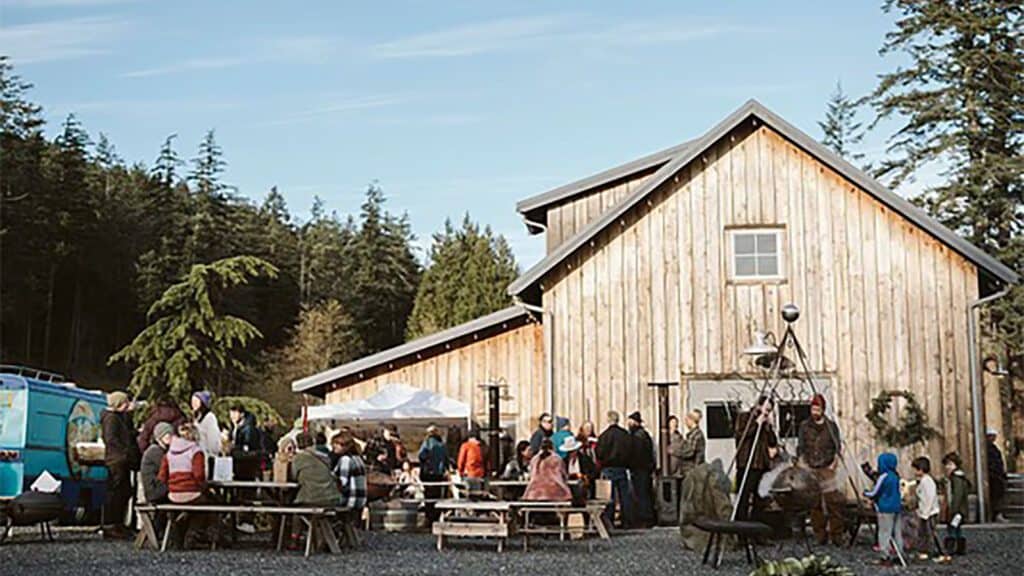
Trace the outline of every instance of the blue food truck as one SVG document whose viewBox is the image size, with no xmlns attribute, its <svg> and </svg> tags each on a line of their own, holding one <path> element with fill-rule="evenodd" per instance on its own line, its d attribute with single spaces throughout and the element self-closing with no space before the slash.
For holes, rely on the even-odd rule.
<svg viewBox="0 0 1024 576">
<path fill-rule="evenodd" d="M 34 481 L 45 471 L 61 482 L 61 495 L 65 508 L 64 521 L 94 520 L 99 517 L 105 494 L 106 468 L 98 461 L 79 460 L 77 445 L 98 442 L 101 436 L 100 417 L 106 406 L 105 393 L 81 389 L 56 374 L 16 366 L 0 365 L 0 500 L 10 500 L 28 490 Z"/>
</svg>

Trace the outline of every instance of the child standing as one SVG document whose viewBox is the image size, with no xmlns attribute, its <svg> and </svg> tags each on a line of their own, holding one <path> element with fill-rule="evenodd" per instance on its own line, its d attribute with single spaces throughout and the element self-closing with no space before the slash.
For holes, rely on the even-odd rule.
<svg viewBox="0 0 1024 576">
<path fill-rule="evenodd" d="M 946 539 L 944 548 L 946 552 L 938 561 L 943 562 L 948 562 L 952 559 L 950 555 L 955 549 L 955 554 L 959 556 L 965 554 L 966 542 L 962 530 L 962 525 L 968 514 L 968 493 L 970 489 L 970 483 L 962 469 L 962 461 L 957 453 L 951 452 L 943 457 L 943 463 L 947 478 L 947 495 L 948 515 Z"/>
<path fill-rule="evenodd" d="M 865 492 L 864 496 L 875 501 L 877 513 L 878 539 L 878 544 L 882 557 L 879 563 L 885 565 L 890 565 L 894 563 L 890 553 L 895 552 L 897 559 L 901 561 L 903 548 L 902 529 L 900 523 L 900 515 L 902 511 L 902 505 L 900 493 L 900 480 L 896 469 L 898 462 L 896 455 L 889 453 L 883 453 L 878 456 L 878 467 L 879 475 L 873 488 Z"/>
<path fill-rule="evenodd" d="M 940 511 L 936 484 L 930 473 L 930 459 L 922 456 L 913 460 L 912 467 L 917 480 L 916 492 L 918 525 L 918 560 L 926 560 L 930 557 L 927 552 L 930 545 L 934 544 L 939 558 L 944 554 L 935 531 L 937 519 Z"/>
</svg>

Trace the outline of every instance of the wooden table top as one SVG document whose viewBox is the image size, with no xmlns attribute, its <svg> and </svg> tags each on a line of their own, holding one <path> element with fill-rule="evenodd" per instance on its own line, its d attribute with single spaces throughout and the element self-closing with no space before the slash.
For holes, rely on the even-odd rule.
<svg viewBox="0 0 1024 576">
<path fill-rule="evenodd" d="M 214 487 L 225 488 L 252 489 L 275 489 L 284 490 L 299 489 L 299 484 L 295 482 L 279 482 L 256 480 L 233 480 L 231 481 L 210 481 L 208 484 Z"/>
<path fill-rule="evenodd" d="M 490 511 L 501 512 L 510 510 L 512 503 L 507 501 L 487 501 L 459 500 L 449 499 L 439 501 L 435 504 L 436 508 L 448 510 Z"/>
</svg>

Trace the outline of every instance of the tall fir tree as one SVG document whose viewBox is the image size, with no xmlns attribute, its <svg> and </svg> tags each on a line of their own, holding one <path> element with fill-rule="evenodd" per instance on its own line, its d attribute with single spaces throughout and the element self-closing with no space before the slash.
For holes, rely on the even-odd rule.
<svg viewBox="0 0 1024 576">
<path fill-rule="evenodd" d="M 505 287 L 518 276 L 518 268 L 510 247 L 503 236 L 493 234 L 489 227 L 482 229 L 466 214 L 459 229 L 446 220 L 444 230 L 434 236 L 427 267 L 420 283 L 408 327 L 408 337 L 416 338 L 466 322 L 509 305 Z"/>
<path fill-rule="evenodd" d="M 173 186 L 178 180 L 178 169 L 184 164 L 174 148 L 173 141 L 177 138 L 177 134 L 170 134 L 165 140 L 161 147 L 157 158 L 151 172 L 157 182 L 169 188 Z"/>
<path fill-rule="evenodd" d="M 883 9 L 897 18 L 894 29 L 886 35 L 881 54 L 898 56 L 908 63 L 882 76 L 872 98 L 880 118 L 897 122 L 898 128 L 888 143 L 891 156 L 881 167 L 881 174 L 889 176 L 895 186 L 905 181 L 929 163 L 941 166 L 944 183 L 928 188 L 916 200 L 940 221 L 1016 270 L 1024 270 L 1024 13 L 1019 2 L 976 0 L 971 2 L 887 0 Z M 1024 290 L 1018 287 L 990 309 L 999 354 L 1010 368 L 1011 377 L 1004 379 L 1004 398 L 1012 398 L 1018 419 L 1024 411 L 1024 396 L 1014 389 L 1014 380 L 1024 378 Z M 1007 412 L 1006 422 L 1015 417 Z"/>
<path fill-rule="evenodd" d="M 263 336 L 258 329 L 245 319 L 225 313 L 224 307 L 231 292 L 259 277 L 276 277 L 278 271 L 273 265 L 252 256 L 236 256 L 205 265 L 194 265 L 183 281 L 170 287 L 148 311 L 149 325 L 138 334 L 132 342 L 110 357 L 109 363 L 125 362 L 133 366 L 130 390 L 139 397 L 148 398 L 168 396 L 184 404 L 192 391 L 206 389 L 221 394 L 237 393 L 238 374 L 247 368 L 239 357 L 239 351 Z"/>
<path fill-rule="evenodd" d="M 352 260 L 351 284 L 342 301 L 352 313 L 364 344 L 370 353 L 394 346 L 404 341 L 407 320 L 412 308 L 421 273 L 420 266 L 413 252 L 412 243 L 414 239 L 407 216 L 397 217 L 384 210 L 385 198 L 380 187 L 371 184 L 367 190 L 360 214 L 359 229 L 352 240 L 349 253 Z"/>
<path fill-rule="evenodd" d="M 821 142 L 838 155 L 850 162 L 862 161 L 864 155 L 856 151 L 856 146 L 860 144 L 864 136 L 863 124 L 856 120 L 860 102 L 849 97 L 843 90 L 841 82 L 837 82 L 835 91 L 828 100 L 824 120 L 817 122 L 823 133 Z"/>
<path fill-rule="evenodd" d="M 230 187 L 222 182 L 221 178 L 227 164 L 223 157 L 223 151 L 216 140 L 215 131 L 211 129 L 206 133 L 199 146 L 197 156 L 192 159 L 192 169 L 188 177 L 191 193 L 190 230 L 189 246 L 186 252 L 186 261 L 190 264 L 208 262 L 229 256 L 233 253 L 231 240 L 235 238 L 235 222 L 231 217 L 231 204 L 234 198 Z"/>
</svg>

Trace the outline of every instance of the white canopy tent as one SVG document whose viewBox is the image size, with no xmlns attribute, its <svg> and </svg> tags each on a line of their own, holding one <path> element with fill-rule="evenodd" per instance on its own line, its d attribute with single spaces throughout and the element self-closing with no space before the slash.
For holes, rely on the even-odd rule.
<svg viewBox="0 0 1024 576">
<path fill-rule="evenodd" d="M 370 397 L 337 404 L 327 404 L 319 406 L 312 406 L 307 409 L 307 420 L 311 422 L 336 423 L 355 427 L 374 426 L 379 423 L 391 423 L 406 426 L 425 426 L 431 423 L 439 425 L 458 425 L 468 423 L 471 413 L 470 405 L 427 390 L 418 389 L 404 384 L 391 384 L 383 387 L 376 393 Z"/>
</svg>

